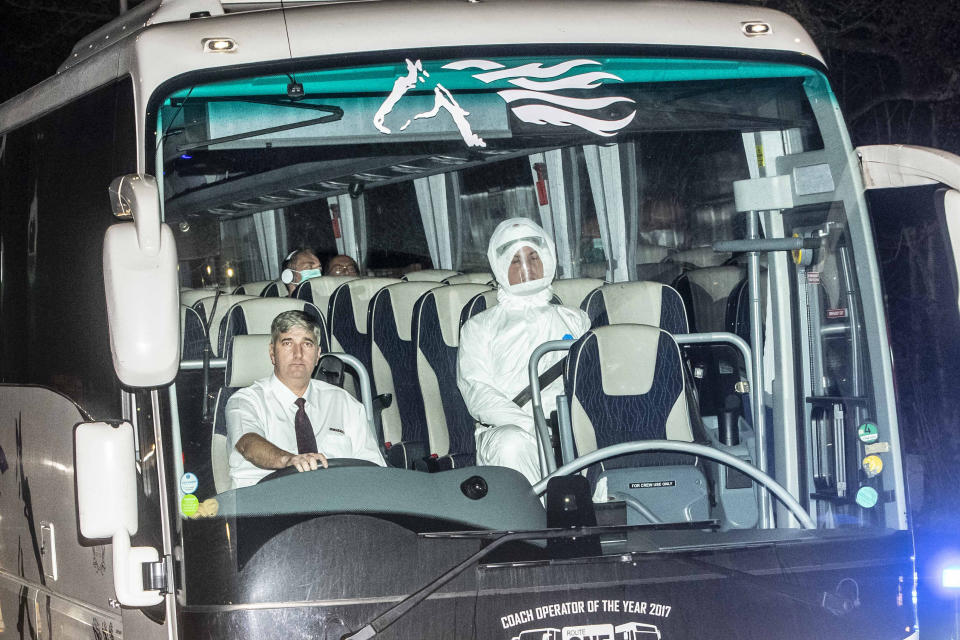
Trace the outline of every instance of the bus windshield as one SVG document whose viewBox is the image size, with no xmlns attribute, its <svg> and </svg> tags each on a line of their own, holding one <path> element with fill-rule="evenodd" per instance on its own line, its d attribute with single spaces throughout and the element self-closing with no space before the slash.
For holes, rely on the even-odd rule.
<svg viewBox="0 0 960 640">
<path fill-rule="evenodd" d="M 439 496 L 445 476 L 458 492 L 472 464 L 473 419 L 452 416 L 463 409 L 450 363 L 471 299 L 497 304 L 487 246 L 494 228 L 505 219 L 524 216 L 543 227 L 556 245 L 555 303 L 586 310 L 593 325 L 646 324 L 649 298 L 632 298 L 626 283 L 648 282 L 682 300 L 680 324 L 659 323 L 678 343 L 694 440 L 762 470 L 797 499 L 819 528 L 901 528 L 903 512 L 894 414 L 881 359 L 881 312 L 855 157 L 824 75 L 806 66 L 752 61 L 578 55 L 427 57 L 427 53 L 375 64 L 327 66 L 187 85 L 161 97 L 156 122 L 156 174 L 162 174 L 163 212 L 179 243 L 183 343 L 181 371 L 173 388 L 174 460 L 181 483 L 178 507 L 184 519 L 295 515 L 392 510 L 408 527 L 438 530 L 531 528 L 542 521 L 543 503 L 520 495 L 513 514 L 491 516 L 451 510 Z M 369 423 L 392 469 L 359 468 L 233 488 L 225 404 L 232 392 L 272 373 L 267 349 L 270 320 L 282 306 L 256 306 L 265 299 L 306 302 L 325 323 L 324 349 L 349 354 L 343 386 L 367 405 Z M 618 464 L 587 472 L 599 518 L 608 523 L 713 521 L 702 536 L 722 536 L 733 529 L 796 528 L 797 519 L 741 470 L 690 455 L 686 462 L 664 454 L 650 463 L 628 456 Z M 379 342 L 377 292 L 405 281 L 466 288 L 455 309 L 438 312 L 437 335 L 426 335 L 424 288 L 404 306 L 394 294 L 395 340 Z M 576 417 L 559 412 L 542 456 L 562 464 L 587 452 Z M 321 264 L 319 277 L 285 283 L 283 260 L 300 247 L 310 249 Z M 357 264 L 357 280 L 324 272 L 325 261 L 346 254 Z M 409 446 L 401 463 L 391 454 L 411 431 L 426 439 L 420 448 Z M 422 341 L 441 340 L 448 365 L 437 364 Z M 636 438 L 597 434 L 593 448 Z M 342 317 L 336 287 L 347 287 L 349 314 Z M 564 425 L 572 422 L 573 448 L 564 447 Z M 437 487 L 420 491 L 412 486 L 427 476 Z M 598 289 L 606 305 L 600 312 L 591 306 Z M 350 370 L 366 368 L 369 385 Z M 641 420 L 629 410 L 620 421 Z"/>
</svg>

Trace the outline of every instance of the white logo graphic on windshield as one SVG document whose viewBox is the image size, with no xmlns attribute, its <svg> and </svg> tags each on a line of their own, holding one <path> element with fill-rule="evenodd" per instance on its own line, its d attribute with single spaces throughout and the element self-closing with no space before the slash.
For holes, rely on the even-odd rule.
<svg viewBox="0 0 960 640">
<path fill-rule="evenodd" d="M 575 126 L 601 136 L 611 136 L 628 125 L 636 115 L 635 110 L 623 118 L 609 120 L 592 113 L 617 103 L 634 103 L 632 99 L 621 96 L 609 96 L 588 98 L 567 96 L 557 92 L 567 90 L 591 90 L 601 86 L 603 80 L 622 82 L 621 77 L 602 71 L 589 71 L 576 68 L 601 64 L 593 60 L 577 59 L 546 67 L 539 63 L 531 63 L 511 68 L 497 62 L 486 60 L 462 60 L 443 65 L 443 69 L 456 70 L 478 70 L 472 76 L 485 84 L 503 80 L 516 87 L 496 92 L 508 104 L 524 102 L 509 109 L 521 121 L 536 125 Z M 468 120 L 470 113 L 461 107 L 450 91 L 438 83 L 433 84 L 434 104 L 433 109 L 413 115 L 413 120 L 434 117 L 443 109 L 449 112 L 467 146 L 486 147 L 485 141 L 473 131 Z M 413 62 L 406 59 L 407 75 L 398 77 L 390 94 L 377 111 L 373 120 L 374 126 L 383 133 L 393 133 L 384 123 L 385 118 L 408 91 L 420 84 L 427 84 L 429 77 L 420 60 Z M 412 120 L 407 120 L 400 130 L 405 130 Z M 577 70 L 573 75 L 565 75 L 572 70 Z"/>
</svg>

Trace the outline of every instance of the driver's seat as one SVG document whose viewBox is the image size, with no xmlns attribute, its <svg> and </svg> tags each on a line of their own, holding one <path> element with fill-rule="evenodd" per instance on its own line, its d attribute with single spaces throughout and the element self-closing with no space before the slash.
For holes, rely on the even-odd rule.
<svg viewBox="0 0 960 640">
<path fill-rule="evenodd" d="M 570 425 L 577 455 L 582 455 L 603 447 L 626 442 L 648 440 L 673 440 L 690 442 L 700 440 L 688 407 L 682 359 L 677 345 L 670 333 L 657 327 L 635 324 L 619 324 L 594 328 L 579 339 L 570 349 L 564 381 L 570 405 Z M 705 520 L 709 515 L 708 485 L 696 457 L 678 453 L 626 454 L 606 460 L 588 469 L 588 478 L 597 488 L 596 497 L 609 496 L 637 500 L 664 521 Z M 632 510 L 628 510 L 628 524 L 645 522 Z"/>
<path fill-rule="evenodd" d="M 225 384 L 218 393 L 213 423 L 213 430 L 211 438 L 211 463 L 215 487 L 218 494 L 231 489 L 229 469 L 230 444 L 227 430 L 225 408 L 228 400 L 239 389 L 250 386 L 257 380 L 272 375 L 273 367 L 269 357 L 270 334 L 235 335 L 226 354 Z"/>
</svg>

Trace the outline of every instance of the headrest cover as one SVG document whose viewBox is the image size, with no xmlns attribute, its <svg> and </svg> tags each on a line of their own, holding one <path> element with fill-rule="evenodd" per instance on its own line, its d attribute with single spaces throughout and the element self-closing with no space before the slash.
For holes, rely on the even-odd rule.
<svg viewBox="0 0 960 640">
<path fill-rule="evenodd" d="M 259 379 L 269 376 L 273 373 L 273 366 L 270 360 L 269 352 L 270 334 L 256 334 L 252 335 L 241 335 L 234 337 L 227 361 L 225 387 L 245 387 L 249 386 Z"/>
</svg>

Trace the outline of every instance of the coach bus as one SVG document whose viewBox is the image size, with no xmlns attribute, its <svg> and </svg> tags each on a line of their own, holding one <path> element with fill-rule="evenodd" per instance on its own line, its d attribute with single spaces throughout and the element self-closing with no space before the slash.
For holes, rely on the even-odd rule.
<svg viewBox="0 0 960 640">
<path fill-rule="evenodd" d="M 853 149 L 820 53 L 796 20 L 768 9 L 696 2 L 397 1 L 147 0 L 79 42 L 54 76 L 0 106 L 0 636 L 40 638 L 615 638 L 917 638 L 913 546 L 881 281 L 869 211 L 885 205 L 869 191 L 909 194 L 948 221 L 957 217 L 960 158 L 931 149 L 891 146 Z M 544 344 L 529 366 L 544 480 L 533 486 L 514 470 L 475 464 L 473 432 L 453 375 L 460 323 L 497 300 L 485 250 L 494 226 L 517 215 L 540 223 L 557 245 L 555 302 L 586 310 L 594 328 L 580 340 Z M 316 375 L 355 393 L 390 464 L 382 469 L 351 460 L 234 490 L 224 467 L 229 448 L 221 410 L 228 393 L 268 373 L 269 318 L 289 307 L 306 311 L 323 324 L 327 353 Z M 284 260 L 304 246 L 320 257 L 348 254 L 360 276 L 284 277 Z M 569 349 L 556 416 L 543 416 L 538 356 Z"/>
</svg>

